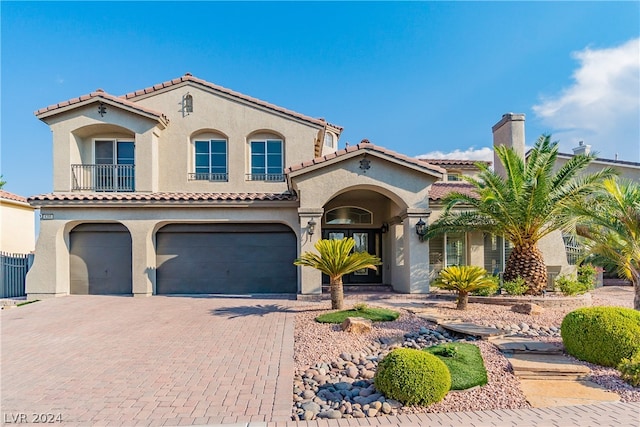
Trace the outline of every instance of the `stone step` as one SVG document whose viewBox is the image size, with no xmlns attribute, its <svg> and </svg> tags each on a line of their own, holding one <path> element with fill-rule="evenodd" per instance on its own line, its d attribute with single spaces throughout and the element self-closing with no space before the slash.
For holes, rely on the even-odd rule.
<svg viewBox="0 0 640 427">
<path fill-rule="evenodd" d="M 505 354 L 513 369 L 515 375 L 520 377 L 520 373 L 526 376 L 536 375 L 542 379 L 546 376 L 585 376 L 590 374 L 590 369 L 583 365 L 577 363 L 562 355 L 550 355 L 540 354 L 521 353 L 517 354 Z"/>
<path fill-rule="evenodd" d="M 596 404 L 604 402 L 615 402 L 620 400 L 620 396 L 615 393 L 606 391 L 604 388 L 590 381 L 582 380 L 583 381 L 550 380 L 546 381 L 532 380 L 520 380 L 521 388 L 531 406 L 537 408 L 564 406 Z"/>
<path fill-rule="evenodd" d="M 553 342 L 547 342 L 518 337 L 506 337 L 504 338 L 497 338 L 491 341 L 501 352 L 510 354 L 517 353 L 548 354 L 562 354 L 563 350 L 562 344 Z"/>
<path fill-rule="evenodd" d="M 488 327 L 465 322 L 448 322 L 438 324 L 447 330 L 462 334 L 479 338 L 485 340 L 495 337 L 500 337 L 504 335 L 504 330 L 495 328 L 490 328 Z"/>
</svg>

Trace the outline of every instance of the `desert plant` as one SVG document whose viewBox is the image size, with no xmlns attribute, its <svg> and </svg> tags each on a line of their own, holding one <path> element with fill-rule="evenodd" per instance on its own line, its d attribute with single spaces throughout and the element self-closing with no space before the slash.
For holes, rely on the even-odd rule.
<svg viewBox="0 0 640 427">
<path fill-rule="evenodd" d="M 629 308 L 615 307 L 586 307 L 572 311 L 565 316 L 561 325 L 561 334 L 564 346 L 567 352 L 578 359 L 604 366 L 616 367 L 625 358 L 630 358 L 640 351 L 640 312 Z"/>
<path fill-rule="evenodd" d="M 493 282 L 493 284 L 484 288 L 477 290 L 471 293 L 471 295 L 478 296 L 491 296 L 496 295 L 499 289 L 499 277 L 497 276 L 488 276 Z"/>
<path fill-rule="evenodd" d="M 617 368 L 621 373 L 621 378 L 631 385 L 635 387 L 640 387 L 640 353 L 636 353 L 635 355 L 630 358 L 626 358 L 622 359 Z"/>
<path fill-rule="evenodd" d="M 528 287 L 527 294 L 541 294 L 547 283 L 547 269 L 538 244 L 541 238 L 557 230 L 569 230 L 576 224 L 576 218 L 568 207 L 578 205 L 601 185 L 603 179 L 613 176 L 614 170 L 608 167 L 594 174 L 580 174 L 596 156 L 592 154 L 574 156 L 556 171 L 554 167 L 558 153 L 558 145 L 543 134 L 538 140 L 525 161 L 514 149 L 503 146 L 496 147 L 495 151 L 505 171 L 505 176 L 495 173 L 488 165 L 479 163 L 480 172 L 477 177 L 463 176 L 474 188 L 474 194 L 452 192 L 443 199 L 445 210 L 442 216 L 428 227 L 427 238 L 443 233 L 477 231 L 482 231 L 504 236 L 514 247 L 505 265 L 504 280 L 508 282 L 522 276 Z M 455 206 L 465 206 L 463 211 L 453 211 Z"/>
<path fill-rule="evenodd" d="M 365 311 L 368 307 L 369 306 L 365 303 L 357 303 L 353 305 L 353 310 L 358 311 Z"/>
<path fill-rule="evenodd" d="M 529 288 L 526 283 L 524 279 L 520 277 L 516 277 L 516 278 L 510 281 L 504 281 L 502 287 L 509 295 L 518 296 L 525 294 Z"/>
<path fill-rule="evenodd" d="M 378 265 L 382 264 L 380 258 L 365 252 L 352 252 L 355 245 L 354 238 L 344 238 L 342 239 L 320 239 L 314 246 L 319 253 L 306 252 L 299 258 L 294 261 L 295 265 L 312 267 L 329 276 L 331 296 L 331 305 L 332 309 L 342 309 L 344 304 L 344 295 L 342 277 L 353 272 L 367 268 L 376 270 Z"/>
<path fill-rule="evenodd" d="M 442 270 L 437 278 L 432 283 L 433 286 L 443 289 L 456 291 L 458 293 L 457 310 L 466 310 L 468 303 L 468 296 L 470 292 L 476 291 L 493 286 L 495 283 L 491 276 L 488 276 L 486 270 L 477 266 L 451 266 Z"/>
<path fill-rule="evenodd" d="M 445 345 L 441 345 L 432 347 L 430 352 L 435 355 L 445 357 L 453 357 L 457 355 L 458 351 L 456 346 L 451 344 L 443 344 Z"/>
<path fill-rule="evenodd" d="M 589 279 L 584 276 L 576 278 L 568 275 L 559 275 L 555 280 L 555 287 L 561 291 L 564 294 L 562 295 L 571 296 L 583 294 L 594 288 L 593 287 L 594 281 Z"/>
<path fill-rule="evenodd" d="M 388 398 L 397 400 L 407 405 L 428 405 L 442 400 L 450 389 L 451 385 L 451 376 L 447 367 L 438 357 L 423 351 L 405 348 L 401 348 L 392 351 L 380 361 L 374 381 L 376 388 Z"/>
</svg>

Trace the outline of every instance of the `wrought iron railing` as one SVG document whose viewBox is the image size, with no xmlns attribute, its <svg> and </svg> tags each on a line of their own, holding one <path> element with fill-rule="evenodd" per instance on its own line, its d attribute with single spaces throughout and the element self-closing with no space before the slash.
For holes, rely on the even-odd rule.
<svg viewBox="0 0 640 427">
<path fill-rule="evenodd" d="M 277 182 L 281 182 L 285 180 L 284 175 L 285 174 L 267 174 L 261 173 L 263 174 L 247 174 L 247 180 L 254 181 L 264 181 Z"/>
<path fill-rule="evenodd" d="M 131 192 L 135 191 L 135 165 L 95 164 L 71 164 L 72 178 L 72 191 L 120 192 Z"/>
<path fill-rule="evenodd" d="M 224 182 L 228 181 L 228 173 L 189 173 L 187 178 L 191 181 L 207 181 Z"/>
</svg>

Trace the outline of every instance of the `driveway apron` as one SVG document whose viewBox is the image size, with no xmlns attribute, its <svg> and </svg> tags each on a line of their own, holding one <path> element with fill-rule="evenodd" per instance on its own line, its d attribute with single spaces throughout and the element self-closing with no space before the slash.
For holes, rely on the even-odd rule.
<svg viewBox="0 0 640 427">
<path fill-rule="evenodd" d="M 282 421 L 290 419 L 293 372 L 293 347 L 294 313 L 287 308 L 293 301 L 278 299 L 155 296 L 146 298 L 99 296 L 69 296 L 34 303 L 2 312 L 1 385 L 2 423 L 18 420 L 36 423 L 40 413 L 65 425 L 179 425 Z"/>
</svg>

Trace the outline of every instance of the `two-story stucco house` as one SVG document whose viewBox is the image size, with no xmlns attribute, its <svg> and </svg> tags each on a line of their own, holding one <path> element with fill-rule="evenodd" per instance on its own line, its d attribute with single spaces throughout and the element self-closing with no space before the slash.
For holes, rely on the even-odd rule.
<svg viewBox="0 0 640 427">
<path fill-rule="evenodd" d="M 118 97 L 99 90 L 37 111 L 35 115 L 49 126 L 53 134 L 53 193 L 31 197 L 30 204 L 41 209 L 42 219 L 35 261 L 26 281 L 29 298 L 71 294 L 131 294 L 135 295 L 205 293 L 243 294 L 269 292 L 277 293 L 320 294 L 322 279 L 318 272 L 293 266 L 292 261 L 322 237 L 354 236 L 359 249 L 380 255 L 384 263 L 377 272 L 356 272 L 345 279 L 347 283 L 390 284 L 398 292 L 417 293 L 429 291 L 429 246 L 415 233 L 418 221 L 429 222 L 429 193 L 435 181 L 447 181 L 447 168 L 401 155 L 366 142 L 340 150 L 336 149 L 342 128 L 319 119 L 300 114 L 210 83 L 188 75 Z"/>
</svg>

